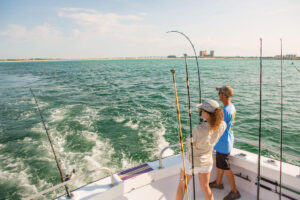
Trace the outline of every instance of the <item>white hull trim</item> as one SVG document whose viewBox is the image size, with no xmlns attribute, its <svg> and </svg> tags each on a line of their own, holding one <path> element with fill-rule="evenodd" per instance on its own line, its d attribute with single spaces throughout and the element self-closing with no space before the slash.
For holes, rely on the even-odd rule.
<svg viewBox="0 0 300 200">
<path fill-rule="evenodd" d="M 182 164 L 181 159 L 181 155 L 176 155 L 165 158 L 162 160 L 163 168 L 159 170 L 159 160 L 147 163 L 153 170 L 149 172 L 133 177 L 123 181 L 116 172 L 113 176 L 115 184 L 116 185 L 112 186 L 110 176 L 75 190 L 71 192 L 74 195 L 72 199 L 83 199 L 88 200 L 105 199 L 109 200 L 114 199 L 147 199 L 151 200 L 160 199 L 174 199 L 179 179 L 179 169 Z M 232 169 L 236 176 L 235 180 L 239 191 L 241 191 L 242 199 L 256 199 L 257 165 L 257 155 L 249 152 L 237 149 L 233 149 L 230 157 Z M 279 183 L 279 161 L 261 156 L 261 177 L 265 178 L 267 181 L 262 180 L 261 183 L 262 186 L 260 190 L 260 199 L 276 199 L 279 197 L 275 190 L 279 191 L 279 188 L 269 182 L 275 182 Z M 282 194 L 287 195 L 282 197 L 282 199 L 300 199 L 300 167 L 286 163 L 282 163 L 282 184 L 285 188 L 282 188 Z M 214 168 L 211 174 L 211 180 L 214 180 L 216 176 L 216 169 Z M 197 191 L 198 199 L 203 199 L 203 197 L 200 189 Z M 216 198 L 220 192 L 213 190 L 213 193 Z M 58 197 L 58 200 L 68 199 L 66 196 Z M 225 177 L 224 180 L 224 185 L 228 184 Z M 228 187 L 227 192 L 231 190 Z M 199 184 L 196 187 L 200 188 Z"/>
</svg>

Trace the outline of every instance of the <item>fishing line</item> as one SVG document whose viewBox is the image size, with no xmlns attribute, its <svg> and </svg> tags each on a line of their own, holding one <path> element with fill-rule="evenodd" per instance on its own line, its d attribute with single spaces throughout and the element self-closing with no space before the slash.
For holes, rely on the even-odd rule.
<svg viewBox="0 0 300 200">
<path fill-rule="evenodd" d="M 257 186 L 257 200 L 259 200 L 260 192 L 260 183 L 261 179 L 260 175 L 261 161 L 260 157 L 261 159 L 261 126 L 262 102 L 262 38 L 260 38 L 260 98 L 259 115 L 259 137 L 258 154 L 258 165 Z"/>
<path fill-rule="evenodd" d="M 295 66 L 294 66 L 299 73 L 300 73 L 300 70 Z"/>
<path fill-rule="evenodd" d="M 180 114 L 178 98 L 176 85 L 175 76 L 175 70 L 173 69 L 171 70 L 172 74 L 174 87 L 175 95 L 176 107 L 177 111 L 177 115 L 179 131 L 179 135 L 181 147 L 181 151 L 183 164 L 184 174 L 185 187 L 186 191 L 186 196 L 187 200 L 189 199 L 188 190 L 187 178 L 186 171 L 184 155 L 183 137 L 182 134 L 181 123 Z"/>
<path fill-rule="evenodd" d="M 199 68 L 198 59 L 193 43 L 191 41 L 188 36 L 181 32 L 174 30 L 172 31 L 167 31 L 167 33 L 177 33 L 182 35 L 188 40 L 192 47 L 194 52 L 196 61 L 198 75 L 198 79 L 199 95 L 199 103 L 202 103 L 201 90 L 200 72 Z M 200 122 L 200 123 L 204 121 L 203 120 L 201 112 L 199 112 Z"/>
<path fill-rule="evenodd" d="M 189 119 L 190 133 L 191 143 L 190 141 L 191 148 L 192 164 L 192 170 L 193 186 L 193 196 L 195 200 L 195 186 L 194 169 L 194 159 L 193 146 L 193 142 L 192 127 L 191 112 L 190 95 L 189 82 L 188 71 L 187 58 L 187 54 L 184 54 L 185 63 L 186 75 L 186 81 L 188 97 L 188 105 Z"/>
<path fill-rule="evenodd" d="M 65 182 L 64 176 L 58 159 L 56 155 L 56 153 L 54 149 L 52 140 L 50 136 L 46 127 L 45 122 L 40 110 L 38 103 L 34 94 L 31 88 L 30 89 L 31 93 L 34 99 L 37 106 L 37 108 L 39 112 L 43 125 L 47 135 L 48 139 L 50 143 L 51 148 L 54 155 L 57 166 L 61 177 L 61 181 L 64 182 Z M 65 185 L 65 187 L 68 197 L 72 197 L 72 194 L 71 194 L 67 185 Z"/>
<path fill-rule="evenodd" d="M 282 74 L 283 76 L 282 71 L 282 39 L 280 39 L 281 56 L 281 110 L 280 114 L 281 113 L 280 130 L 280 176 L 279 193 L 279 199 L 281 200 L 282 192 L 281 193 L 282 183 L 282 138 L 283 134 L 282 136 L 283 120 L 283 79 Z"/>
</svg>

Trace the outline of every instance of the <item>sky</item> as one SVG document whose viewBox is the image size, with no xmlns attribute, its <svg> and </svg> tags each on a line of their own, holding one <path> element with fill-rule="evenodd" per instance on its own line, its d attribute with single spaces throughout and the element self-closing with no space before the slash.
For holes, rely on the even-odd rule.
<svg viewBox="0 0 300 200">
<path fill-rule="evenodd" d="M 280 37 L 283 41 L 283 54 L 296 54 L 300 57 L 300 0 L 294 0 L 83 0 L 0 0 L 0 59 L 27 58 L 101 58 L 124 57 L 157 56 L 165 56 L 172 55 L 181 56 L 185 53 L 193 55 L 192 48 L 186 39 L 178 34 L 165 32 L 175 30 L 185 33 L 192 41 L 198 55 L 200 50 L 215 50 L 215 56 L 259 56 L 259 38 L 263 39 L 263 56 L 274 56 L 280 54 Z"/>
</svg>

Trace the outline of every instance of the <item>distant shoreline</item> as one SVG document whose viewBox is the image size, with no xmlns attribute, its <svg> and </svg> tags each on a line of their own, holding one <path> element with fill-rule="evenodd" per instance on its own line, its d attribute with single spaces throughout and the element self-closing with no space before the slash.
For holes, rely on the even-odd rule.
<svg viewBox="0 0 300 200">
<path fill-rule="evenodd" d="M 105 58 L 90 58 L 70 59 L 62 59 L 58 58 L 54 59 L 45 58 L 41 58 L 21 59 L 0 59 L 0 62 L 27 62 L 46 61 L 87 61 L 106 60 L 134 60 L 161 59 L 182 59 L 185 57 L 173 57 L 175 58 L 162 57 L 156 56 L 158 57 L 125 57 Z M 260 58 L 258 57 L 243 57 L 235 56 L 237 57 L 229 56 L 227 57 L 223 56 L 220 56 L 216 57 L 198 57 L 198 59 L 244 59 L 250 59 L 255 60 Z M 263 57 L 264 60 L 280 60 L 279 58 L 271 57 Z M 298 57 L 294 59 L 283 59 L 286 60 L 300 60 L 300 57 Z M 192 59 L 196 57 L 190 56 L 189 59 Z"/>
</svg>

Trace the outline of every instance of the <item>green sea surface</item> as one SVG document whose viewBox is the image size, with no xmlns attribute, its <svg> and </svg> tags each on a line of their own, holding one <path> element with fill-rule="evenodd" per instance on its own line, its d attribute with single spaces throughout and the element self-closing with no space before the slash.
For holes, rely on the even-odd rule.
<svg viewBox="0 0 300 200">
<path fill-rule="evenodd" d="M 179 142 L 177 119 L 173 84 L 170 69 L 175 69 L 184 138 L 189 135 L 188 107 L 184 59 L 169 59 L 165 60 L 117 60 L 95 61 L 60 61 L 38 62 L 0 62 L 0 199 L 21 199 L 60 183 L 60 176 L 34 100 L 29 89 L 33 89 L 63 169 L 64 174 L 76 169 L 75 176 L 100 167 L 107 167 L 116 172 L 149 161 L 158 159 L 160 151 L 165 147 Z M 233 128 L 235 137 L 258 143 L 259 117 L 259 60 L 227 59 L 200 59 L 199 64 L 200 68 L 202 100 L 209 99 L 219 100 L 215 86 L 232 85 L 235 93 L 232 101 L 237 109 L 236 122 Z M 300 74 L 293 65 L 300 67 L 300 61 L 283 60 L 283 152 L 300 155 Z M 262 111 L 262 142 L 264 146 L 279 149 L 280 131 L 280 60 L 263 60 Z M 193 127 L 200 121 L 195 106 L 199 101 L 198 79 L 195 59 L 188 59 Z M 75 188 L 105 176 L 105 172 L 76 182 L 70 188 Z M 235 142 L 235 147 L 257 153 L 257 147 Z M 278 154 L 263 150 L 263 155 L 278 159 Z M 300 166 L 299 160 L 284 156 L 284 160 Z M 63 193 L 63 189 L 48 195 L 44 198 L 51 198 Z M 179 153 L 179 148 L 173 148 L 164 154 L 168 155 Z"/>
</svg>

